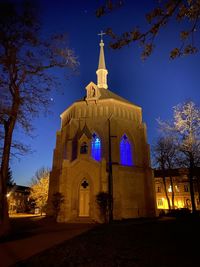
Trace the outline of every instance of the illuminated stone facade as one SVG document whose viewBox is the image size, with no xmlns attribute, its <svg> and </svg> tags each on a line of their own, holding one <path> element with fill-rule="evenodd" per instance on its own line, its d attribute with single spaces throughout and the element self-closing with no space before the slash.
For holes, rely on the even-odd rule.
<svg viewBox="0 0 200 267">
<path fill-rule="evenodd" d="M 190 188 L 188 176 L 188 171 L 187 169 L 183 169 L 179 168 L 181 169 L 176 169 L 169 171 L 166 175 L 165 182 L 166 180 L 166 186 L 167 194 L 169 198 L 170 204 L 172 207 L 172 187 L 173 185 L 174 197 L 174 201 L 175 209 L 181 208 L 185 208 L 192 209 L 191 205 L 191 201 Z M 162 175 L 162 172 L 158 170 L 154 170 L 155 182 L 155 187 L 156 197 L 157 209 L 160 210 L 167 210 L 169 209 L 165 191 Z M 198 188 L 198 184 L 196 183 L 196 179 L 194 179 L 194 185 L 193 183 L 196 209 L 200 211 L 199 192 L 200 188 Z M 170 178 L 170 174 L 172 178 L 172 185 L 171 187 Z M 199 168 L 198 171 L 199 173 Z"/>
<path fill-rule="evenodd" d="M 48 206 L 48 215 L 53 215 L 52 200 L 54 192 L 59 192 L 63 194 L 64 198 L 58 218 L 59 222 L 83 222 L 88 219 L 92 221 L 101 222 L 102 219 L 100 215 L 99 208 L 96 202 L 96 196 L 100 191 L 108 192 L 108 180 L 109 174 L 112 170 L 113 213 L 113 219 L 118 219 L 142 217 L 155 216 L 155 194 L 150 161 L 149 145 L 147 143 L 146 126 L 142 121 L 142 111 L 141 107 L 137 106 L 108 90 L 107 81 L 107 76 L 108 72 L 105 65 L 103 46 L 103 42 L 101 39 L 100 48 L 99 64 L 97 72 L 97 85 L 91 81 L 86 88 L 86 97 L 82 100 L 75 102 L 61 114 L 61 128 L 57 133 L 57 139 L 54 153 L 52 170 L 50 176 L 50 180 Z M 109 161 L 111 167 L 109 170 Z"/>
</svg>

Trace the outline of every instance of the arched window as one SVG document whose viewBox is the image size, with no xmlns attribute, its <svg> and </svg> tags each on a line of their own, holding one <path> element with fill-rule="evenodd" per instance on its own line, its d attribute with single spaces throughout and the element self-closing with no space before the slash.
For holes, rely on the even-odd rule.
<svg viewBox="0 0 200 267">
<path fill-rule="evenodd" d="M 80 147 L 80 154 L 87 154 L 88 152 L 88 146 L 86 142 L 83 142 Z"/>
<path fill-rule="evenodd" d="M 126 134 L 124 134 L 121 139 L 120 144 L 120 163 L 123 165 L 132 166 L 133 164 L 132 158 L 132 154 L 131 145 L 129 140 Z"/>
<path fill-rule="evenodd" d="M 92 136 L 91 151 L 92 158 L 98 161 L 100 161 L 101 157 L 101 142 L 99 137 L 94 133 Z"/>
</svg>

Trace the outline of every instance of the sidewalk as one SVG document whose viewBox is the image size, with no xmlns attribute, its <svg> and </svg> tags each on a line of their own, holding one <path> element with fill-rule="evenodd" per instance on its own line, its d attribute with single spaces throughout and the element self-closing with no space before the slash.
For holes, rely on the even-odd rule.
<svg viewBox="0 0 200 267">
<path fill-rule="evenodd" d="M 89 230 L 94 227 L 94 224 L 63 224 L 50 223 L 42 225 L 35 229 L 29 229 L 25 231 L 28 237 L 16 240 L 0 243 L 0 267 L 6 267 L 10 266 L 20 261 L 26 259 L 55 245 L 61 243 Z M 23 218 L 23 220 L 29 220 L 33 220 L 33 218 Z M 24 232 L 24 229 L 20 229 L 22 230 L 22 237 Z M 22 225 L 23 227 L 24 221 Z"/>
</svg>

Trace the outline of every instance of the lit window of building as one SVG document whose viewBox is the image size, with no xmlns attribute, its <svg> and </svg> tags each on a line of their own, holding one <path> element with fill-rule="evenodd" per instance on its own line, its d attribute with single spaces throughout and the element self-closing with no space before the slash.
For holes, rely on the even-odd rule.
<svg viewBox="0 0 200 267">
<path fill-rule="evenodd" d="M 172 186 L 170 185 L 168 189 L 168 193 L 169 191 L 171 194 L 172 190 Z"/>
<path fill-rule="evenodd" d="M 175 191 L 178 192 L 180 191 L 178 185 L 175 185 Z"/>
<path fill-rule="evenodd" d="M 168 202 L 166 198 L 165 190 L 160 191 L 158 187 L 164 188 L 166 183 L 166 186 L 171 208 L 187 208 L 191 210 L 192 208 L 191 202 L 190 187 L 188 173 L 188 169 L 184 169 L 182 168 L 178 169 L 166 170 L 165 175 L 165 176 L 165 185 L 163 181 L 162 170 L 154 170 L 155 186 L 157 208 L 161 210 L 162 209 L 169 209 L 168 204 Z M 194 196 L 196 208 L 198 210 L 200 210 L 200 206 L 198 198 L 199 198 L 198 190 L 196 192 L 195 187 L 198 189 L 198 186 L 195 180 L 194 181 Z M 173 185 L 171 185 L 171 177 L 173 177 Z M 161 203 L 160 199 L 164 202 L 162 206 Z M 172 197 L 172 190 L 174 191 L 174 195 Z M 198 168 L 197 173 L 199 173 L 199 169 Z M 160 204 L 157 203 L 159 202 Z"/>
<path fill-rule="evenodd" d="M 157 186 L 157 193 L 161 193 L 161 187 L 159 186 Z"/>
<path fill-rule="evenodd" d="M 163 200 L 162 199 L 158 199 L 157 203 L 159 207 L 160 206 L 163 206 Z"/>
<path fill-rule="evenodd" d="M 188 187 L 189 186 L 185 184 L 184 187 L 184 192 L 188 192 L 189 191 Z"/>
<path fill-rule="evenodd" d="M 120 144 L 120 163 L 123 165 L 131 166 L 133 165 L 132 156 L 131 146 L 130 141 L 129 141 L 127 136 L 125 135 L 127 134 L 124 134 L 121 139 Z"/>
</svg>

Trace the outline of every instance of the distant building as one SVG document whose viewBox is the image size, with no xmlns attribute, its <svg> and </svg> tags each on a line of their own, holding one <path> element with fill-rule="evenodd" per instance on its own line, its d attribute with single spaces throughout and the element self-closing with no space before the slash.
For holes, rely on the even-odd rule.
<svg viewBox="0 0 200 267">
<path fill-rule="evenodd" d="M 101 215 L 96 200 L 96 195 L 100 192 L 110 192 L 113 196 L 113 218 L 118 220 L 128 218 L 147 217 L 155 215 L 155 200 L 152 170 L 150 164 L 150 153 L 147 141 L 146 126 L 142 119 L 142 108 L 115 94 L 108 89 L 107 80 L 107 76 L 108 72 L 106 68 L 104 54 L 104 44 L 102 39 L 100 45 L 100 52 L 98 68 L 96 72 L 97 76 L 97 84 L 90 82 L 86 87 L 86 96 L 81 100 L 75 102 L 61 114 L 61 128 L 57 133 L 56 147 L 54 151 L 53 164 L 50 179 L 47 215 L 53 215 L 54 211 L 52 203 L 53 196 L 56 192 L 60 192 L 64 197 L 64 201 L 61 205 L 58 221 L 63 222 L 84 222 L 86 218 L 93 221 L 101 222 Z"/>
<path fill-rule="evenodd" d="M 187 208 L 192 209 L 191 205 L 190 186 L 188 176 L 188 171 L 189 170 L 180 168 L 181 169 L 175 169 L 166 171 L 166 183 L 167 193 L 170 200 L 170 206 L 172 203 L 172 190 L 170 182 L 170 176 L 171 176 L 173 180 L 174 202 L 175 208 Z M 166 210 L 168 209 L 168 205 L 166 196 L 164 186 L 162 175 L 162 171 L 158 170 L 154 170 L 155 187 L 156 197 L 157 208 Z M 195 180 L 194 181 L 194 187 L 195 201 L 196 207 L 199 211 L 200 209 L 199 194 L 197 184 Z"/>
<path fill-rule="evenodd" d="M 7 195 L 8 205 L 9 214 L 19 213 L 23 213 L 28 211 L 29 206 L 28 203 L 29 203 L 30 187 L 23 186 L 14 184 L 14 185 L 9 187 Z"/>
</svg>

